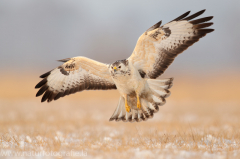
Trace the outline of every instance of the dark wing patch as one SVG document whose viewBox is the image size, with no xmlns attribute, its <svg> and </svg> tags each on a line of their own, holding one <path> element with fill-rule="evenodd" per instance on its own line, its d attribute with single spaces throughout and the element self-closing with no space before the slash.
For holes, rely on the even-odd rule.
<svg viewBox="0 0 240 159">
<path fill-rule="evenodd" d="M 58 67 L 58 68 L 62 74 L 67 76 L 68 75 L 70 74 L 61 66 Z"/>
<path fill-rule="evenodd" d="M 168 37 L 169 37 L 171 33 L 171 29 L 170 31 L 169 27 L 165 27 L 167 28 L 163 28 L 161 29 L 165 32 L 165 36 Z"/>
<path fill-rule="evenodd" d="M 147 75 L 146 74 L 143 70 L 142 71 L 141 69 L 137 71 L 139 72 L 141 77 L 143 78 Z"/>
</svg>

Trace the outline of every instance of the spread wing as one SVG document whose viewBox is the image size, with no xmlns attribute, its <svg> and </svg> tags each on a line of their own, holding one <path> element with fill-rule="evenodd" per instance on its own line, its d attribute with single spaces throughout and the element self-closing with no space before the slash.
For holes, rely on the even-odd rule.
<svg viewBox="0 0 240 159">
<path fill-rule="evenodd" d="M 40 76 L 43 80 L 38 83 L 35 88 L 40 88 L 36 95 L 37 96 L 44 94 L 42 98 L 42 102 L 47 101 L 49 102 L 53 100 L 56 100 L 67 95 L 75 93 L 79 91 L 86 90 L 92 90 L 99 89 L 97 90 L 117 89 L 114 83 L 108 70 L 108 65 L 99 62 L 83 57 L 73 57 L 75 58 L 70 58 L 58 61 L 65 62 L 64 64 Z"/>
<path fill-rule="evenodd" d="M 214 23 L 205 23 L 213 18 L 213 16 L 203 18 L 195 20 L 191 20 L 205 12 L 205 9 L 190 16 L 187 15 L 191 12 L 189 11 L 168 23 L 162 26 L 161 26 L 161 21 L 156 24 L 150 28 L 144 33 L 140 36 L 137 43 L 132 55 L 128 58 L 139 71 L 146 75 L 147 78 L 155 79 L 163 73 L 173 61 L 176 56 L 181 53 L 208 33 L 209 33 L 215 30 L 206 28 L 212 25 Z"/>
</svg>

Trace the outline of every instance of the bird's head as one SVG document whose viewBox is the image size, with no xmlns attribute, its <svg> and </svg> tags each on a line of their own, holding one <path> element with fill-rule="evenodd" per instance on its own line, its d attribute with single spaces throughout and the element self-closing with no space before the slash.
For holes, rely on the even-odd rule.
<svg viewBox="0 0 240 159">
<path fill-rule="evenodd" d="M 110 70 L 111 74 L 116 74 L 114 75 L 119 74 L 125 73 L 129 71 L 128 62 L 128 60 L 124 59 L 126 60 L 119 60 L 110 65 Z"/>
</svg>

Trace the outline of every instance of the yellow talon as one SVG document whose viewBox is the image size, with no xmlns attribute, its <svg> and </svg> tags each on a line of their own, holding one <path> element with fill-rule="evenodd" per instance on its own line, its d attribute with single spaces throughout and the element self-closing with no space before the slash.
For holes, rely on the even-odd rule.
<svg viewBox="0 0 240 159">
<path fill-rule="evenodd" d="M 127 112 L 130 112 L 130 107 L 127 103 L 127 99 L 125 99 L 125 108 Z"/>
<path fill-rule="evenodd" d="M 125 105 L 126 111 L 129 112 L 130 112 L 130 105 L 129 107 L 126 103 Z"/>
<path fill-rule="evenodd" d="M 138 94 L 137 96 L 137 108 L 141 109 L 141 105 L 140 100 Z"/>
<path fill-rule="evenodd" d="M 128 104 L 127 106 L 127 103 L 125 103 L 125 107 L 127 112 L 130 112 L 130 108 Z"/>
</svg>

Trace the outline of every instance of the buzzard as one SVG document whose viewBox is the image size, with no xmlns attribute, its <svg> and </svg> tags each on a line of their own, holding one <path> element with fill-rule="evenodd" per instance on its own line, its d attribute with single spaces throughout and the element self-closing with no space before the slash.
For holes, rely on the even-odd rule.
<svg viewBox="0 0 240 159">
<path fill-rule="evenodd" d="M 170 94 L 169 90 L 172 86 L 173 78 L 163 79 L 158 79 L 174 60 L 177 55 L 181 53 L 208 33 L 214 31 L 214 29 L 206 28 L 213 24 L 212 22 L 208 22 L 214 17 L 212 16 L 206 17 L 194 20 L 193 19 L 204 13 L 205 9 L 189 16 L 190 11 L 185 13 L 164 25 L 161 26 L 161 21 L 152 26 L 139 37 L 135 48 L 131 56 L 127 59 L 117 61 L 111 64 L 104 64 L 82 56 L 58 60 L 65 63 L 62 65 L 40 76 L 40 78 L 43 78 L 34 88 L 40 88 L 35 96 L 42 96 L 42 102 L 46 101 L 50 102 L 64 96 L 85 90 L 101 90 L 116 89 L 120 92 L 120 97 L 118 105 L 113 114 L 109 120 L 112 121 L 136 122 L 145 121 L 153 116 L 166 101 L 165 100 Z"/>
</svg>

